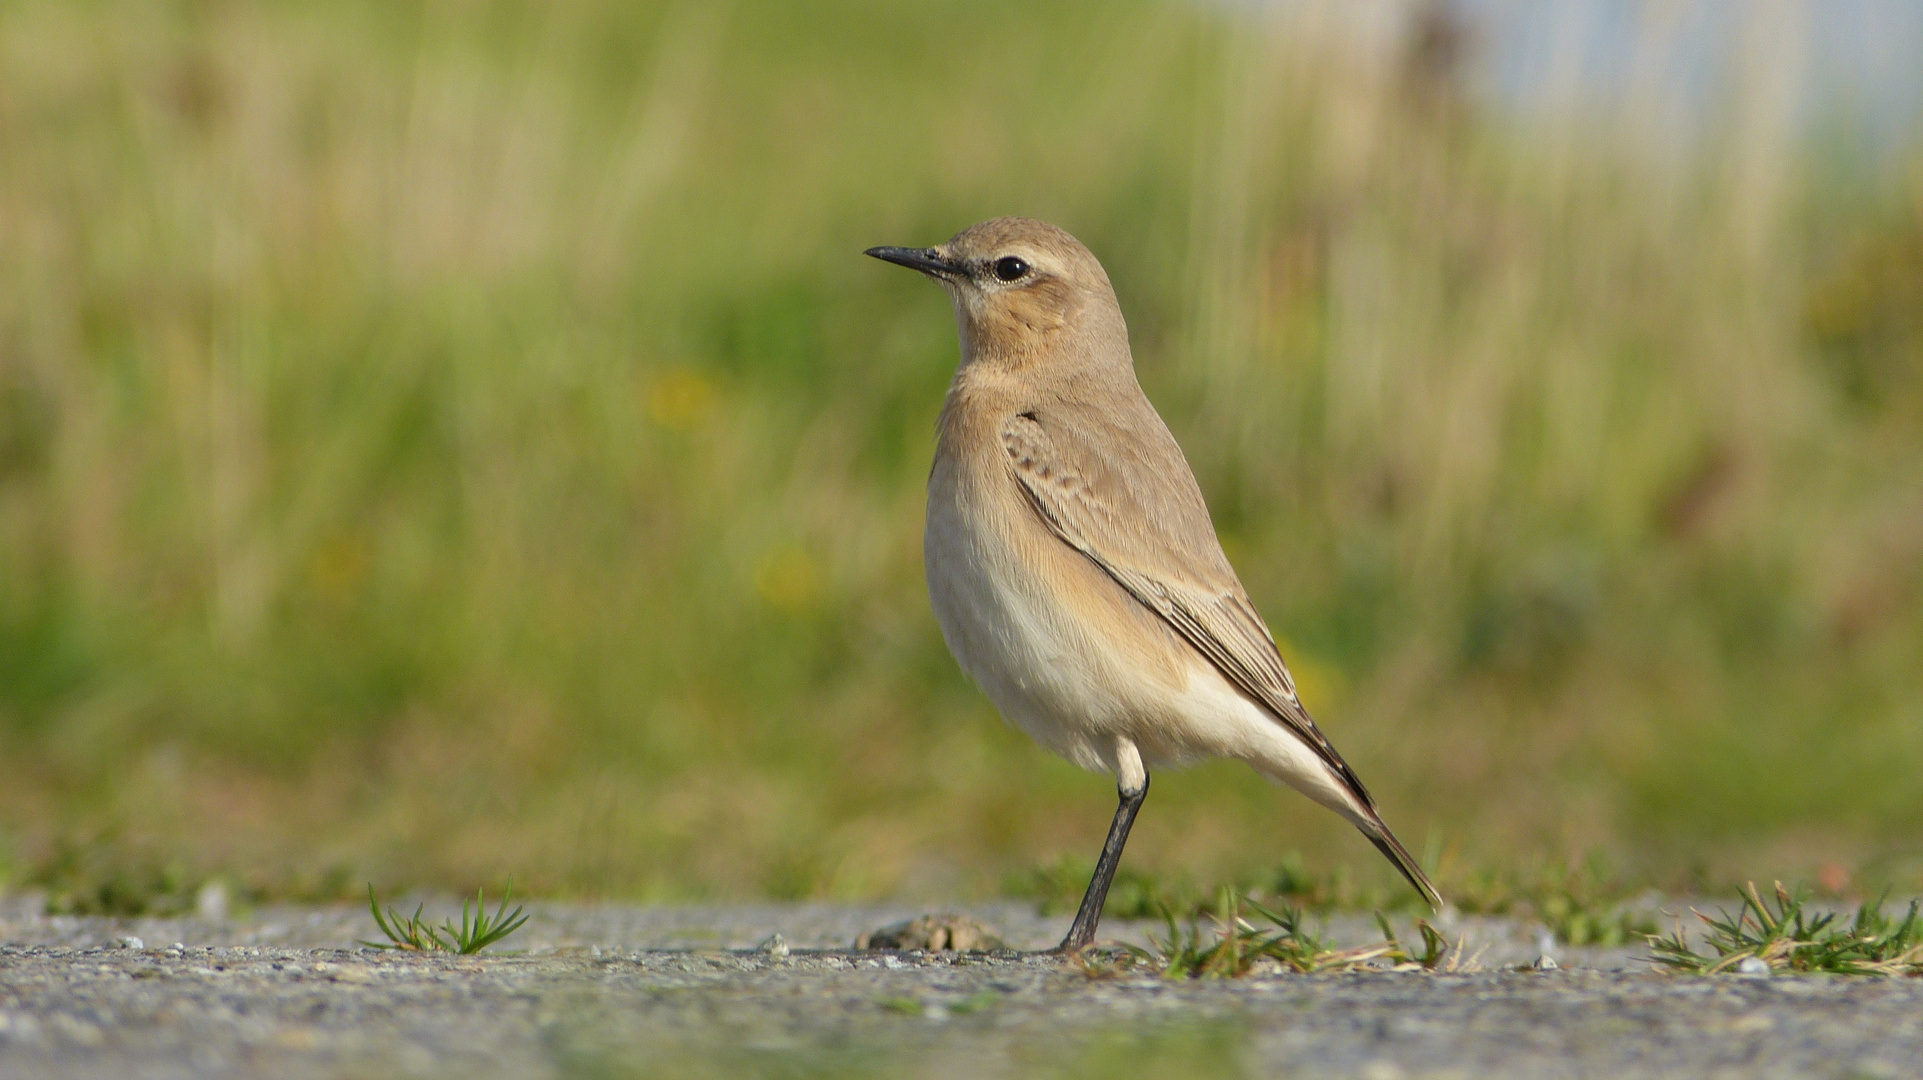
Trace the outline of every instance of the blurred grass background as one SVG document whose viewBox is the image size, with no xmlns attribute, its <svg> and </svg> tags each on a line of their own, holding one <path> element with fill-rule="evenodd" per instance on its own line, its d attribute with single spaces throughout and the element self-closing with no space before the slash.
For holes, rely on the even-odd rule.
<svg viewBox="0 0 1923 1080">
<path fill-rule="evenodd" d="M 1445 881 L 1472 868 L 1602 856 L 1637 881 L 1837 873 L 1923 886 L 1923 147 L 1913 123 L 1870 140 L 1846 107 L 1810 110 L 1800 7 L 1740 5 L 1727 62 L 1692 104 L 1668 100 L 1653 75 L 1680 48 L 1672 4 L 1640 6 L 1619 96 L 1480 92 L 1475 24 L 1422 5 L 827 1 L 804 4 L 260 2 L 0 4 L 0 876 L 17 884 L 159 866 L 180 880 L 222 872 L 268 895 L 350 895 L 361 881 L 627 897 L 980 895 L 1029 867 L 1093 855 L 1113 792 L 1007 730 L 949 660 L 924 599 L 919 533 L 933 422 L 957 353 L 947 302 L 925 282 L 858 257 L 872 243 L 927 244 L 1000 212 L 1056 220 L 1104 258 L 1129 316 L 1142 380 L 1191 456 L 1229 551 L 1333 737 Z M 1387 874 L 1346 825 L 1231 765 L 1159 777 L 1130 864 L 1203 878 L 1298 862 Z"/>
</svg>

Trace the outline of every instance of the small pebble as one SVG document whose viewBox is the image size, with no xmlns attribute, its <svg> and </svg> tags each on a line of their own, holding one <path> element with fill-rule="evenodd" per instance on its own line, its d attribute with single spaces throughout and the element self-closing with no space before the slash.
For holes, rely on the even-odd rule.
<svg viewBox="0 0 1923 1080">
<path fill-rule="evenodd" d="M 1560 969 L 1557 961 L 1547 953 L 1542 953 L 1533 964 L 1534 969 L 1538 971 L 1554 971 Z"/>
<path fill-rule="evenodd" d="M 1758 957 L 1750 956 L 1739 962 L 1736 968 L 1738 974 L 1748 976 L 1767 976 L 1771 974 L 1771 967 L 1767 962 Z"/>
<path fill-rule="evenodd" d="M 126 936 L 119 941 L 122 948 L 133 950 L 140 950 L 145 948 L 144 942 L 140 938 L 132 936 Z"/>
<path fill-rule="evenodd" d="M 777 932 L 761 942 L 756 946 L 757 950 L 763 952 L 776 959 L 783 959 L 790 956 L 791 950 L 783 936 Z"/>
</svg>

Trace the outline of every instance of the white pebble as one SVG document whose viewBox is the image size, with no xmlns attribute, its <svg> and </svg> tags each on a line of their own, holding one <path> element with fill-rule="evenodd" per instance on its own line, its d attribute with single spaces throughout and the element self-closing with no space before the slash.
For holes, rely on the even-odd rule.
<svg viewBox="0 0 1923 1080">
<path fill-rule="evenodd" d="M 1533 964 L 1534 969 L 1538 971 L 1554 971 L 1559 969 L 1559 965 L 1555 959 L 1547 953 L 1542 953 Z"/>
<path fill-rule="evenodd" d="M 139 937 L 129 936 L 121 939 L 120 944 L 122 948 L 133 950 L 140 950 L 145 948 L 144 943 Z"/>
<path fill-rule="evenodd" d="M 1738 974 L 1749 976 L 1766 976 L 1771 974 L 1771 967 L 1767 962 L 1756 956 L 1751 956 L 1745 958 L 1738 963 L 1736 969 Z"/>
</svg>

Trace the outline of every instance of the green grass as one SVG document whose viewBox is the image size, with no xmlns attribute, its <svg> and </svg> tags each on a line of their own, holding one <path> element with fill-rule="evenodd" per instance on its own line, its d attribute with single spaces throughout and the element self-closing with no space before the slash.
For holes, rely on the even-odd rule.
<svg viewBox="0 0 1923 1080">
<path fill-rule="evenodd" d="M 1151 938 L 1149 947 L 1128 947 L 1120 953 L 1093 952 L 1077 959 L 1091 978 L 1106 977 L 1141 965 L 1171 979 L 1238 978 L 1250 975 L 1264 965 L 1303 974 L 1352 972 L 1362 970 L 1436 970 L 1454 950 L 1444 936 L 1425 920 L 1416 920 L 1421 943 L 1415 951 L 1403 944 L 1387 919 L 1378 912 L 1377 921 L 1383 936 L 1382 943 L 1338 950 L 1329 948 L 1322 939 L 1305 928 L 1303 912 L 1290 906 L 1274 910 L 1224 887 L 1217 901 L 1213 928 L 1203 929 L 1199 915 L 1192 915 L 1184 927 L 1172 911 L 1163 910 L 1167 934 Z"/>
<path fill-rule="evenodd" d="M 1923 976 L 1923 923 L 1919 923 L 1919 905 L 1913 900 L 1900 920 L 1884 914 L 1882 901 L 1861 905 L 1849 923 L 1840 925 L 1836 912 L 1806 912 L 1807 896 L 1787 891 L 1779 881 L 1771 898 L 1765 899 L 1750 882 L 1737 912 L 1720 911 L 1716 916 L 1693 912 L 1706 928 L 1703 951 L 1693 945 L 1680 920 L 1671 935 L 1650 937 L 1651 957 L 1660 965 L 1679 972 L 1706 975 L 1743 972 L 1753 960 L 1769 972 L 1807 974 Z"/>
<path fill-rule="evenodd" d="M 527 3 L 59 4 L 0 7 L 0 837 L 11 885 L 45 885 L 77 910 L 180 905 L 190 884 L 220 875 L 242 896 L 354 896 L 348 883 L 468 890 L 511 873 L 534 895 L 857 897 L 996 893 L 1010 870 L 1094 852 L 1113 792 L 1008 731 L 948 658 L 923 594 L 919 525 L 934 419 L 956 355 L 952 314 L 935 289 L 858 256 L 873 243 L 928 243 L 997 212 L 1056 219 L 1103 257 L 1127 311 L 1142 380 L 1194 464 L 1233 561 L 1285 648 L 1309 704 L 1403 835 L 1451 865 L 1507 868 L 1603 850 L 1638 884 L 1804 876 L 1832 858 L 1868 882 L 1917 887 L 1923 787 L 1923 220 L 1912 139 L 1888 162 L 1814 154 L 1778 95 L 1723 85 L 1705 138 L 1676 145 L 1661 117 L 1571 110 L 1537 121 L 1484 107 L 1459 84 L 1344 33 L 1339 3 L 1245 4 L 854 0 L 786 5 Z M 1346 823 L 1232 765 L 1159 775 L 1128 855 L 1148 881 L 1245 882 L 1263 896 L 1299 896 L 1262 877 L 1299 850 L 1310 905 L 1391 903 L 1398 887 Z M 1187 902 L 1123 880 L 1117 903 Z M 95 869 L 62 869 L 61 850 L 94 847 Z M 1606 914 L 1571 937 L 1632 931 Z M 1796 70 L 1763 54 L 1729 72 Z"/>
<path fill-rule="evenodd" d="M 525 924 L 527 917 L 518 905 L 511 913 L 505 908 L 511 898 L 512 884 L 511 878 L 493 915 L 486 910 L 484 892 L 478 890 L 472 904 L 464 899 L 460 923 L 447 918 L 438 926 L 422 919 L 423 904 L 410 916 L 402 916 L 390 907 L 384 914 L 372 886 L 368 885 L 368 906 L 377 927 L 387 940 L 383 942 L 363 941 L 362 945 L 381 950 L 433 952 L 448 952 L 465 955 L 478 953 L 511 935 Z"/>
</svg>

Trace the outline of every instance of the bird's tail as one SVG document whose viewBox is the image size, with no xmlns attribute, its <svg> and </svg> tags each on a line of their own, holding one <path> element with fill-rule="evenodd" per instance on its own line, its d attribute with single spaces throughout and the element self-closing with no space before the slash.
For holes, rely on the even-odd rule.
<svg viewBox="0 0 1923 1080">
<path fill-rule="evenodd" d="M 1373 815 L 1374 820 L 1363 830 L 1365 834 L 1420 894 L 1433 910 L 1440 911 L 1443 905 L 1442 897 L 1421 866 L 1387 826 L 1379 816 Z"/>
</svg>

